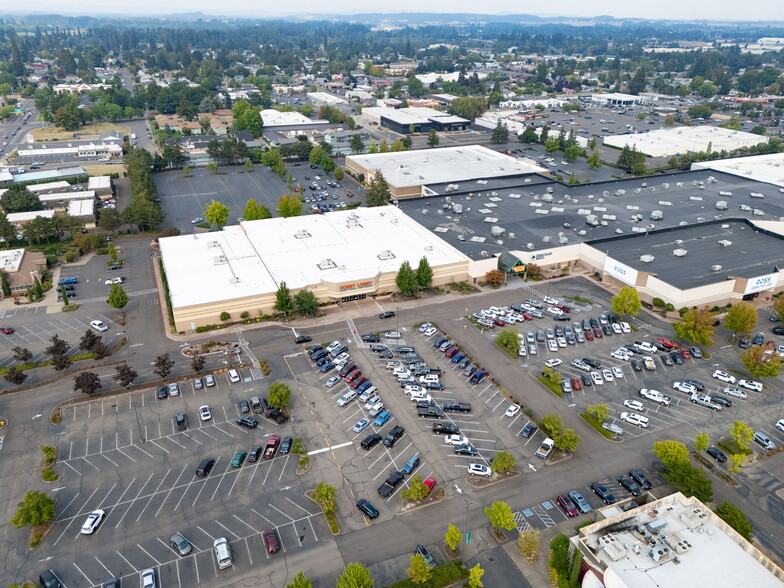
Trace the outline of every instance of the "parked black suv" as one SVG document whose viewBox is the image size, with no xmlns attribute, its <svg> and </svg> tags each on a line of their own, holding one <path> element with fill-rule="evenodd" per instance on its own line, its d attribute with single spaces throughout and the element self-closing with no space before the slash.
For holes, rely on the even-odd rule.
<svg viewBox="0 0 784 588">
<path fill-rule="evenodd" d="M 166 386 L 162 386 L 157 388 L 156 395 L 159 400 L 166 399 L 168 396 L 168 389 Z"/>
<path fill-rule="evenodd" d="M 651 490 L 652 486 L 651 482 L 647 478 L 643 472 L 639 470 L 631 470 L 628 475 L 644 490 Z"/>
<path fill-rule="evenodd" d="M 392 428 L 388 434 L 384 437 L 383 441 L 383 445 L 389 447 L 394 447 L 397 440 L 401 437 L 404 432 L 404 427 L 397 425 Z"/>
<path fill-rule="evenodd" d="M 383 319 L 395 317 L 395 312 L 393 311 L 385 311 L 381 313 L 380 313 L 378 318 Z"/>
<path fill-rule="evenodd" d="M 364 450 L 369 450 L 377 444 L 382 440 L 382 435 L 375 433 L 370 435 L 361 441 L 360 445 Z"/>
<path fill-rule="evenodd" d="M 237 417 L 236 421 L 238 425 L 246 427 L 250 429 L 256 428 L 258 425 L 258 421 L 255 417 L 249 416 L 242 416 L 238 418 Z"/>
<path fill-rule="evenodd" d="M 187 416 L 185 413 L 180 412 L 175 414 L 175 418 L 177 429 L 182 431 L 187 429 L 188 425 Z"/>
<path fill-rule="evenodd" d="M 372 334 L 365 334 L 361 337 L 363 342 L 373 343 L 377 343 L 380 342 L 380 338 L 378 335 Z"/>
<path fill-rule="evenodd" d="M 630 493 L 634 496 L 641 496 L 641 490 L 633 480 L 626 476 L 620 476 L 617 480 L 620 485 Z"/>
<path fill-rule="evenodd" d="M 368 500 L 364 499 L 359 499 L 356 504 L 357 508 L 365 514 L 368 518 L 373 519 L 379 516 L 379 512 Z"/>
<path fill-rule="evenodd" d="M 523 428 L 520 434 L 524 437 L 528 438 L 532 436 L 536 432 L 538 428 L 532 421 Z"/>
<path fill-rule="evenodd" d="M 616 502 L 615 498 L 609 491 L 606 487 L 598 483 L 592 483 L 591 486 L 592 491 L 606 504 L 612 504 Z"/>
<path fill-rule="evenodd" d="M 207 476 L 210 472 L 214 465 L 215 461 L 213 458 L 206 458 L 201 461 L 196 470 L 196 475 L 202 477 Z"/>
<path fill-rule="evenodd" d="M 586 358 L 583 358 L 583 362 L 595 369 L 599 369 L 602 367 L 602 363 L 598 360 L 591 358 Z"/>
<path fill-rule="evenodd" d="M 300 344 L 310 342 L 313 340 L 310 336 L 300 335 L 295 338 L 295 342 L 296 344 Z"/>
</svg>

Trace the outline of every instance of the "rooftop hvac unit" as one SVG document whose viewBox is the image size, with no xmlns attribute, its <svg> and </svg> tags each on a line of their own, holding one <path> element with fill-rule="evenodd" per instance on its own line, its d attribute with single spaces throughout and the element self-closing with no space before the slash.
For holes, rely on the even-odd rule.
<svg viewBox="0 0 784 588">
<path fill-rule="evenodd" d="M 529 243 L 526 244 L 526 248 L 529 250 L 533 250 L 535 247 L 535 245 L 534 244 L 529 242 Z"/>
<path fill-rule="evenodd" d="M 507 236 L 508 236 L 508 238 L 512 239 L 516 238 L 516 234 L 514 232 L 510 232 Z"/>
<path fill-rule="evenodd" d="M 678 249 L 673 250 L 673 255 L 679 257 L 684 257 L 686 256 L 688 252 L 687 250 L 682 248 L 678 248 Z"/>
<path fill-rule="evenodd" d="M 669 189 L 669 183 L 666 183 L 666 182 L 661 185 L 662 189 Z"/>
<path fill-rule="evenodd" d="M 544 237 L 543 237 L 542 241 L 546 243 L 550 243 L 552 240 L 552 239 L 549 235 Z"/>
<path fill-rule="evenodd" d="M 718 210 L 727 210 L 728 208 L 727 201 L 717 201 L 715 205 L 715 209 Z"/>
<path fill-rule="evenodd" d="M 655 258 L 656 257 L 650 254 L 645 254 L 640 256 L 640 261 L 644 262 L 645 263 L 650 263 L 654 261 Z"/>
<path fill-rule="evenodd" d="M 550 203 L 554 201 L 554 199 L 553 195 L 548 193 L 548 194 L 543 195 L 542 199 L 544 202 L 548 202 Z"/>
<path fill-rule="evenodd" d="M 490 257 L 487 251 L 486 250 L 482 250 L 480 253 L 480 256 L 484 258 Z"/>
<path fill-rule="evenodd" d="M 711 271 L 716 272 L 718 272 L 722 270 L 722 266 L 717 264 L 718 265 L 712 265 L 711 267 Z"/>
<path fill-rule="evenodd" d="M 496 244 L 500 246 L 504 244 L 503 240 L 499 240 L 501 239 L 497 240 L 496 239 Z"/>
<path fill-rule="evenodd" d="M 554 192 L 554 188 L 552 186 L 548 186 L 546 189 L 546 190 L 548 193 L 552 193 Z"/>
<path fill-rule="evenodd" d="M 457 237 L 458 240 L 462 242 L 465 241 L 465 236 L 461 234 L 460 233 Z"/>
<path fill-rule="evenodd" d="M 615 231 L 616 234 L 623 234 L 623 229 L 619 228 L 616 228 Z"/>
<path fill-rule="evenodd" d="M 743 211 L 747 212 L 752 210 L 751 206 L 745 204 L 741 204 L 739 207 L 740 210 Z"/>
<path fill-rule="evenodd" d="M 718 243 L 720 247 L 730 247 L 732 244 L 732 242 L 728 240 L 719 240 Z"/>
<path fill-rule="evenodd" d="M 674 244 L 679 245 L 681 245 L 685 242 L 681 239 L 678 239 L 674 241 Z"/>
<path fill-rule="evenodd" d="M 581 229 L 577 231 L 578 235 L 583 236 L 585 236 L 587 233 L 587 231 L 583 229 Z"/>
<path fill-rule="evenodd" d="M 751 192 L 750 195 L 751 198 L 764 198 L 764 194 L 757 192 Z"/>
<path fill-rule="evenodd" d="M 656 220 L 660 220 L 663 218 L 663 214 L 661 210 L 655 210 L 651 212 L 650 219 L 656 221 Z"/>
<path fill-rule="evenodd" d="M 568 237 L 564 236 L 566 235 L 562 235 L 558 237 L 558 243 L 562 245 L 568 244 Z"/>
<path fill-rule="evenodd" d="M 723 229 L 729 229 L 730 227 L 730 225 L 728 224 L 722 224 L 721 227 Z"/>
<path fill-rule="evenodd" d="M 764 212 L 762 210 L 758 209 L 754 209 L 751 213 L 755 216 L 764 216 Z"/>
<path fill-rule="evenodd" d="M 233 277 L 229 280 L 230 284 L 235 285 L 241 283 L 241 281 L 239 277 Z"/>
<path fill-rule="evenodd" d="M 502 227 L 498 226 L 493 226 L 490 231 L 491 235 L 495 237 L 497 237 L 503 235 L 506 231 L 506 229 Z"/>
<path fill-rule="evenodd" d="M 219 242 L 214 240 L 212 241 L 208 241 L 207 244 L 207 248 L 215 248 L 220 247 L 220 244 L 218 243 Z"/>
</svg>

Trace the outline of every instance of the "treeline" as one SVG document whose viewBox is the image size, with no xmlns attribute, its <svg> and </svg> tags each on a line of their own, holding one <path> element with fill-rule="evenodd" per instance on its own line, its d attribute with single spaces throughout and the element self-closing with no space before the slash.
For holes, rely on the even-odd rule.
<svg viewBox="0 0 784 588">
<path fill-rule="evenodd" d="M 141 230 L 155 230 L 163 221 L 163 215 L 159 201 L 157 188 L 152 178 L 151 172 L 153 159 L 149 152 L 144 149 L 137 149 L 133 148 L 127 153 L 125 158 L 131 190 L 131 198 L 129 206 L 122 213 L 122 221 L 127 224 L 135 225 Z"/>
</svg>

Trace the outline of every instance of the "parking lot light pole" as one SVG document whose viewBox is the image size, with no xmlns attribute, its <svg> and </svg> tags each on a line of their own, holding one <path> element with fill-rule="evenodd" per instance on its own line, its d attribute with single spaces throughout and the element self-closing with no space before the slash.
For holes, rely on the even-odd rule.
<svg viewBox="0 0 784 588">
<path fill-rule="evenodd" d="M 464 498 L 465 506 L 466 506 L 465 511 L 464 540 L 463 543 L 464 547 L 461 548 L 461 554 L 464 560 L 467 552 L 467 543 L 470 537 L 470 533 L 467 528 L 468 524 L 468 511 L 469 505 L 475 504 L 466 498 Z"/>
<path fill-rule="evenodd" d="M 395 312 L 396 320 L 396 330 L 399 336 L 400 334 L 399 319 L 400 306 L 396 306 L 396 314 Z M 396 348 L 399 349 L 400 337 L 400 335 L 396 340 Z"/>
</svg>

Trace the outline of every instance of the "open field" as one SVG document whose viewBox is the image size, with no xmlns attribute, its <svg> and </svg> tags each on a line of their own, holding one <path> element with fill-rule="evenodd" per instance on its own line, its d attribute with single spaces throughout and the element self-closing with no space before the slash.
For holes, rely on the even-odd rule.
<svg viewBox="0 0 784 588">
<path fill-rule="evenodd" d="M 76 139 L 84 140 L 87 139 L 97 138 L 102 134 L 111 131 L 118 131 L 124 134 L 130 133 L 130 127 L 110 123 L 102 122 L 85 125 L 75 132 L 70 131 L 66 131 L 58 127 L 47 127 L 30 130 L 36 142 Z"/>
</svg>

